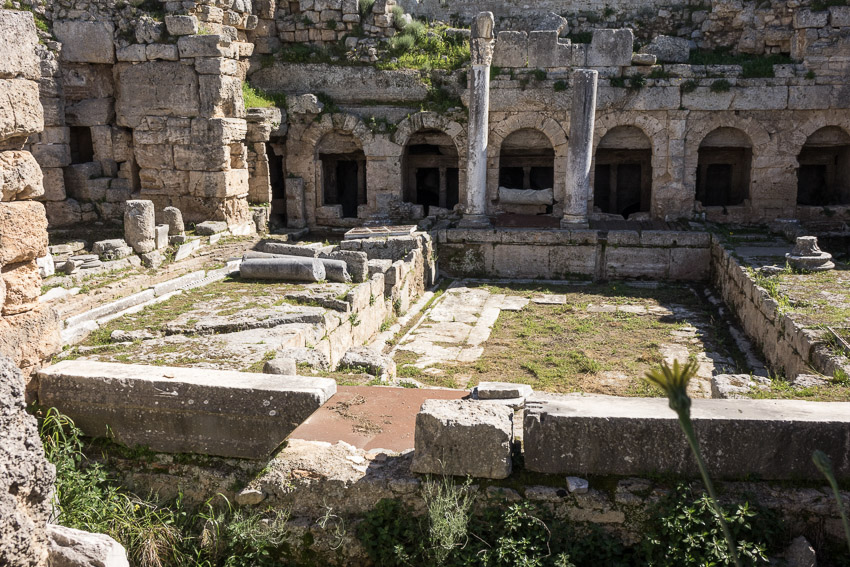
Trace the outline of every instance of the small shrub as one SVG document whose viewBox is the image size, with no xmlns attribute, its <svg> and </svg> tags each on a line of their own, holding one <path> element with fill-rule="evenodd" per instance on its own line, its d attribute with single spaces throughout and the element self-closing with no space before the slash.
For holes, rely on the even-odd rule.
<svg viewBox="0 0 850 567">
<path fill-rule="evenodd" d="M 418 40 L 424 37 L 426 32 L 426 26 L 421 22 L 414 20 L 410 22 L 403 28 L 402 33 L 413 37 Z"/>
<path fill-rule="evenodd" d="M 338 22 L 335 20 L 328 20 L 326 23 L 326 28 L 330 30 L 336 30 L 338 26 Z"/>
<path fill-rule="evenodd" d="M 401 54 L 406 53 L 413 49 L 415 42 L 415 38 L 412 36 L 399 34 L 390 39 L 390 44 L 391 50 L 396 54 Z"/>
<path fill-rule="evenodd" d="M 682 93 L 688 93 L 692 92 L 696 90 L 698 86 L 698 82 L 694 80 L 687 80 L 682 83 L 680 88 Z"/>
<path fill-rule="evenodd" d="M 537 82 L 546 80 L 547 76 L 547 72 L 541 69 L 536 69 L 530 73 L 532 76 Z"/>
<path fill-rule="evenodd" d="M 559 80 L 554 83 L 553 88 L 555 92 L 563 92 L 567 90 L 567 83 L 563 80 Z"/>
<path fill-rule="evenodd" d="M 649 78 L 654 79 L 668 79 L 671 77 L 671 73 L 665 70 L 660 66 L 653 68 L 652 72 L 649 74 Z"/>
<path fill-rule="evenodd" d="M 626 86 L 626 78 L 624 77 L 614 77 L 610 79 L 610 83 L 612 87 L 621 88 L 625 88 Z"/>
<path fill-rule="evenodd" d="M 731 88 L 731 84 L 728 80 L 724 79 L 720 79 L 713 82 L 710 87 L 710 91 L 713 93 L 719 93 L 728 92 Z"/>
<path fill-rule="evenodd" d="M 358 0 L 358 10 L 361 17 L 361 20 L 366 18 L 367 16 L 371 14 L 376 0 Z"/>
<path fill-rule="evenodd" d="M 809 70 L 805 75 L 805 78 L 808 80 L 813 80 L 816 78 L 816 74 L 815 73 L 813 70 Z"/>
<path fill-rule="evenodd" d="M 646 78 L 641 74 L 637 73 L 629 76 L 629 90 L 639 90 L 645 86 L 646 82 Z"/>
</svg>

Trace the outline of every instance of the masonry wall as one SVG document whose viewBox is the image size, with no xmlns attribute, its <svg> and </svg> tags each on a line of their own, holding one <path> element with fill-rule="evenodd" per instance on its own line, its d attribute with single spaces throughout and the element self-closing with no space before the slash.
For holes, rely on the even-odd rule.
<svg viewBox="0 0 850 567">
<path fill-rule="evenodd" d="M 44 122 L 44 112 L 38 98 L 39 62 L 36 52 L 37 39 L 33 17 L 30 13 L 0 10 L 0 94 L 0 189 L 2 196 L 0 207 L 0 302 L 3 310 L 0 319 L 0 354 L 9 357 L 14 364 L 28 374 L 59 349 L 58 317 L 52 309 L 39 304 L 42 283 L 38 264 L 47 254 L 47 221 L 44 206 L 36 200 L 44 195 L 43 175 L 33 154 L 23 149 L 28 137 L 41 133 Z"/>
</svg>

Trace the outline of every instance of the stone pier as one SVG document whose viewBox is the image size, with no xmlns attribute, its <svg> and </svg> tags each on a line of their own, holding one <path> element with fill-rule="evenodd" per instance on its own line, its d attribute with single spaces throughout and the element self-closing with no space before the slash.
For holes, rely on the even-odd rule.
<svg viewBox="0 0 850 567">
<path fill-rule="evenodd" d="M 489 126 L 489 91 L 490 73 L 494 44 L 494 15 L 490 12 L 481 12 L 472 26 L 471 51 L 472 65 L 469 111 L 466 210 L 460 226 L 473 228 L 489 226 L 490 222 L 486 214 L 488 130 Z"/>
<path fill-rule="evenodd" d="M 588 201 L 591 195 L 590 174 L 593 155 L 593 141 L 596 105 L 598 71 L 579 69 L 573 72 L 573 94 L 571 110 L 567 165 L 566 196 L 564 206 L 564 215 L 561 221 L 562 228 L 588 227 Z"/>
</svg>

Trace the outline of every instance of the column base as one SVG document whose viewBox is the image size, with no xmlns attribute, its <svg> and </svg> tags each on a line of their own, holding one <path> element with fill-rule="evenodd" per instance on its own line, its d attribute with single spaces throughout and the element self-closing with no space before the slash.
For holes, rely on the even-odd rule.
<svg viewBox="0 0 850 567">
<path fill-rule="evenodd" d="M 487 215 L 479 214 L 471 214 L 469 215 L 464 215 L 458 224 L 458 228 L 488 228 L 492 226 L 489 218 Z"/>
<path fill-rule="evenodd" d="M 576 229 L 589 228 L 589 224 L 588 220 L 586 216 L 570 215 L 565 215 L 560 222 L 560 227 L 563 229 Z"/>
</svg>

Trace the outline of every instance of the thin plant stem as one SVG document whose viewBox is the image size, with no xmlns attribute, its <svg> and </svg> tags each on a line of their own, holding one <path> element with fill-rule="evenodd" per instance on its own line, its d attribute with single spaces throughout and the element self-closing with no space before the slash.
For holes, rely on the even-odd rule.
<svg viewBox="0 0 850 567">
<path fill-rule="evenodd" d="M 820 464 L 818 467 L 827 479 L 832 488 L 843 526 L 848 547 L 850 550 L 850 522 L 849 522 L 843 505 L 843 501 L 840 494 L 839 487 L 832 470 L 831 464 L 826 456 L 822 455 L 823 458 L 828 466 L 824 467 Z M 816 465 L 818 464 L 816 460 Z"/>
<path fill-rule="evenodd" d="M 704 483 L 709 494 L 712 505 L 720 524 L 731 555 L 735 563 L 736 567 L 742 567 L 736 549 L 736 543 L 732 537 L 731 533 L 725 520 L 716 495 L 713 484 L 711 480 L 701 454 L 690 417 L 688 410 L 679 413 L 679 421 L 682 429 L 695 456 Z"/>
</svg>

